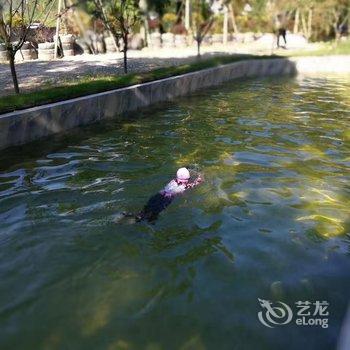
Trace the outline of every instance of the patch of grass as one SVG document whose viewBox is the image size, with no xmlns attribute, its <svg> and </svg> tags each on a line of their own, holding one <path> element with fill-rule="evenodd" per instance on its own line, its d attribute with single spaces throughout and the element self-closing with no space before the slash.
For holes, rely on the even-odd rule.
<svg viewBox="0 0 350 350">
<path fill-rule="evenodd" d="M 337 43 L 335 41 L 327 42 L 323 42 L 311 44 L 312 49 L 294 50 L 287 50 L 283 52 L 282 50 L 278 51 L 278 55 L 289 56 L 313 56 L 336 55 L 350 55 L 350 39 L 345 41 L 341 41 Z"/>
<path fill-rule="evenodd" d="M 317 55 L 349 55 L 350 53 L 350 41 L 349 39 L 345 41 L 341 41 L 337 43 L 335 41 L 323 43 L 320 44 L 320 48 L 314 53 Z"/>
<path fill-rule="evenodd" d="M 157 69 L 143 73 L 131 73 L 126 75 L 114 76 L 86 76 L 73 83 L 70 82 L 64 85 L 56 87 L 46 87 L 39 91 L 30 92 L 17 95 L 12 95 L 0 97 L 0 114 L 13 111 L 59 101 L 61 101 L 92 94 L 152 81 L 213 67 L 243 60 L 269 58 L 277 58 L 280 56 L 267 56 L 239 55 L 229 56 L 219 56 L 208 59 L 199 59 L 192 63 L 184 65 L 166 67 Z"/>
</svg>

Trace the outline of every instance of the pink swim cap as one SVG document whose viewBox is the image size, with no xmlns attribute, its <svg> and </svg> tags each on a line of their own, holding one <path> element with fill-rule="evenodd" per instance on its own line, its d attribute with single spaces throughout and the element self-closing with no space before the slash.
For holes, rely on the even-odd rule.
<svg viewBox="0 0 350 350">
<path fill-rule="evenodd" d="M 179 168 L 177 171 L 177 179 L 182 180 L 188 180 L 190 178 L 190 174 L 187 168 L 183 167 L 184 168 Z"/>
</svg>

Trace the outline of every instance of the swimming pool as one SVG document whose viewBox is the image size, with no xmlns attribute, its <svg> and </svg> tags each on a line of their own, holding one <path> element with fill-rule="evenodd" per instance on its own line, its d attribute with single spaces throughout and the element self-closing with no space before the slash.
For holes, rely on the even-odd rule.
<svg viewBox="0 0 350 350">
<path fill-rule="evenodd" d="M 2 349 L 258 349 L 334 348 L 347 306 L 350 289 L 350 185 L 350 77 L 246 80 L 223 85 L 111 122 L 79 129 L 63 137 L 56 137 L 2 153 L 0 163 L 0 342 Z M 155 225 L 114 223 L 114 217 L 123 211 L 137 211 L 174 176 L 177 168 L 186 165 L 199 168 L 205 176 L 205 183 L 175 200 L 160 216 Z M 297 301 L 325 301 L 329 303 L 328 327 L 295 325 Z M 283 302 L 293 310 L 293 320 L 287 324 L 268 327 L 259 322 L 258 314 L 263 310 L 258 299 Z"/>
</svg>

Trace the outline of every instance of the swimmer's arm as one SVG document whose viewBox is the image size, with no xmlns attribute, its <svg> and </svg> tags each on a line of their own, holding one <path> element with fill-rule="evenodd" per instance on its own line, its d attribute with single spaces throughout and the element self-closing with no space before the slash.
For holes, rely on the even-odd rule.
<svg viewBox="0 0 350 350">
<path fill-rule="evenodd" d="M 196 180 L 195 180 L 191 183 L 187 184 L 186 189 L 189 189 L 194 187 L 198 185 L 204 181 L 201 176 L 202 175 L 199 175 Z"/>
</svg>

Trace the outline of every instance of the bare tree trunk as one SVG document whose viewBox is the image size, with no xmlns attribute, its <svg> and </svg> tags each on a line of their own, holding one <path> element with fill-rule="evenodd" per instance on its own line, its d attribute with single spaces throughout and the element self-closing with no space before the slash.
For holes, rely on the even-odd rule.
<svg viewBox="0 0 350 350">
<path fill-rule="evenodd" d="M 145 42 L 145 46 L 147 46 L 148 47 L 150 43 L 150 32 L 149 30 L 148 19 L 146 15 L 143 19 L 143 26 L 142 26 L 144 31 L 143 35 Z"/>
<path fill-rule="evenodd" d="M 141 34 L 144 39 L 145 43 L 145 47 L 146 45 L 148 47 L 150 44 L 150 35 L 148 21 L 148 5 L 146 0 L 140 0 L 139 2 L 139 6 L 141 10 L 142 25 L 141 26 Z"/>
<path fill-rule="evenodd" d="M 300 15 L 299 8 L 297 8 L 295 13 L 295 17 L 294 24 L 293 33 L 296 34 L 299 32 L 299 21 Z"/>
<path fill-rule="evenodd" d="M 229 4 L 229 8 L 230 16 L 232 24 L 233 29 L 235 34 L 238 34 L 239 32 L 238 28 L 236 24 L 235 15 L 234 10 L 232 4 Z"/>
<path fill-rule="evenodd" d="M 338 43 L 340 40 L 342 32 L 342 29 L 343 27 L 350 18 L 350 12 L 346 15 L 342 22 L 340 22 L 341 13 L 337 12 L 334 9 L 333 14 L 333 19 L 334 17 L 333 25 L 335 36 L 336 43 Z"/>
<path fill-rule="evenodd" d="M 337 43 L 340 41 L 341 35 L 339 30 L 336 30 L 336 32 L 335 39 Z"/>
<path fill-rule="evenodd" d="M 312 35 L 312 18 L 313 12 L 311 8 L 310 8 L 308 12 L 308 28 L 307 26 L 308 34 L 308 39 L 310 39 Z"/>
<path fill-rule="evenodd" d="M 341 37 L 339 27 L 337 21 L 337 19 L 333 24 L 334 31 L 335 37 L 335 41 L 337 45 L 340 40 L 340 35 Z"/>
<path fill-rule="evenodd" d="M 191 24 L 190 17 L 190 0 L 184 0 L 186 1 L 185 4 L 185 27 L 188 33 L 189 31 L 190 33 L 190 22 Z"/>
<path fill-rule="evenodd" d="M 19 94 L 19 87 L 16 70 L 15 65 L 15 53 L 11 52 L 9 54 L 9 60 L 11 72 L 14 88 L 16 94 Z"/>
<path fill-rule="evenodd" d="M 310 12 L 309 15 L 308 22 L 307 24 L 305 13 L 303 14 L 301 14 L 301 19 L 303 31 L 303 33 L 307 40 L 309 40 L 310 36 L 309 28 L 310 18 Z"/>
<path fill-rule="evenodd" d="M 227 45 L 228 39 L 228 9 L 226 5 L 224 8 L 224 13 L 223 30 L 223 44 L 226 45 Z"/>
<path fill-rule="evenodd" d="M 201 41 L 200 39 L 195 40 L 197 41 L 197 57 L 200 57 L 201 55 L 200 51 Z"/>
<path fill-rule="evenodd" d="M 62 0 L 58 0 L 57 18 L 56 23 L 56 34 L 55 39 L 54 52 L 54 56 L 55 60 L 57 58 L 57 54 L 59 38 L 59 34 L 61 18 L 61 14 Z"/>
<path fill-rule="evenodd" d="M 301 14 L 300 18 L 301 16 L 302 31 L 304 36 L 307 37 L 307 33 L 306 24 L 305 17 L 303 13 L 301 13 Z"/>
<path fill-rule="evenodd" d="M 124 44 L 123 54 L 124 64 L 124 73 L 126 74 L 128 73 L 127 58 L 128 42 L 128 34 L 124 34 L 123 38 Z"/>
</svg>

